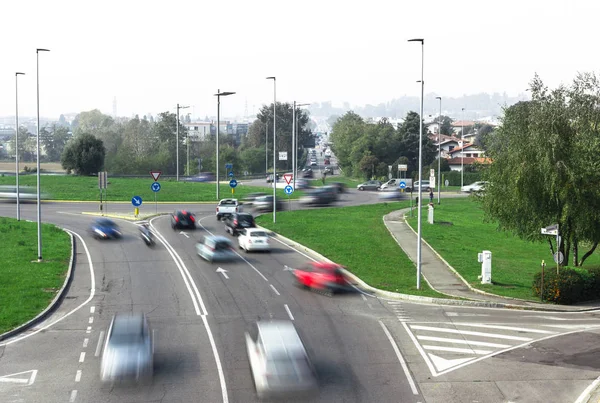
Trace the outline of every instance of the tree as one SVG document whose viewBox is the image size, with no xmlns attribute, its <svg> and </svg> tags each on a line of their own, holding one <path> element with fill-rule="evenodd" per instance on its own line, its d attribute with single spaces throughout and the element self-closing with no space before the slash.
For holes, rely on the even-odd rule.
<svg viewBox="0 0 600 403">
<path fill-rule="evenodd" d="M 80 175 L 88 175 L 100 172 L 104 165 L 105 149 L 102 141 L 90 134 L 82 133 L 76 138 L 70 141 L 64 149 L 61 159 L 61 163 L 64 169 L 68 171 L 73 171 Z"/>
<path fill-rule="evenodd" d="M 338 115 L 334 115 L 336 114 L 332 115 L 327 119 L 327 124 L 332 128 L 338 120 L 341 117 Z"/>
<path fill-rule="evenodd" d="M 550 240 L 540 234 L 540 228 L 557 223 L 563 240 L 559 248 L 567 262 L 571 252 L 574 266 L 579 266 L 593 253 L 600 241 L 600 144 L 600 112 L 597 107 L 600 102 L 600 83 L 594 74 L 583 74 L 578 76 L 570 87 L 561 86 L 550 91 L 536 74 L 530 86 L 532 101 L 521 102 L 506 109 L 502 123 L 489 138 L 487 154 L 493 161 L 484 172 L 484 178 L 492 183 L 481 197 L 482 203 L 487 219 L 496 221 L 500 229 L 511 231 L 521 238 L 529 240 Z M 591 246 L 580 260 L 578 248 L 584 243 Z"/>
<path fill-rule="evenodd" d="M 45 150 L 46 156 L 49 161 L 61 161 L 61 156 L 67 143 L 70 138 L 68 127 L 62 126 L 58 124 L 53 124 L 51 128 L 43 127 L 40 131 L 40 140 Z"/>
<path fill-rule="evenodd" d="M 30 161 L 35 161 L 35 155 L 33 152 L 33 148 L 30 147 L 30 141 L 31 135 L 28 131 L 26 127 L 19 127 L 18 134 L 18 141 L 19 151 L 18 149 L 19 156 L 19 160 L 23 162 Z M 11 154 L 15 153 L 15 140 L 14 138 L 9 141 L 9 147 L 11 151 Z"/>
<path fill-rule="evenodd" d="M 242 168 L 247 171 L 251 173 L 262 173 L 265 168 L 265 150 L 261 148 L 247 148 L 241 152 L 240 157 L 242 164 Z"/>
<path fill-rule="evenodd" d="M 349 111 L 341 117 L 337 119 L 333 127 L 330 137 L 333 142 L 333 150 L 338 160 L 338 164 L 343 170 L 348 172 L 352 175 L 356 175 L 360 174 L 360 168 L 353 166 L 353 161 L 351 157 L 355 142 L 362 136 L 365 128 L 365 122 L 360 116 L 353 112 Z"/>
<path fill-rule="evenodd" d="M 407 115 L 403 123 L 397 128 L 400 135 L 400 147 L 399 154 L 408 158 L 408 171 L 410 177 L 413 171 L 418 171 L 419 159 L 419 149 L 420 121 L 419 114 L 411 111 Z M 424 134 L 422 138 L 422 167 L 429 165 L 435 158 L 437 154 L 437 148 L 429 137 Z"/>
<path fill-rule="evenodd" d="M 440 133 L 444 135 L 452 135 L 453 133 L 452 125 L 453 121 L 450 117 L 442 115 L 441 117 L 439 116 L 434 119 L 434 122 L 441 123 L 440 127 L 439 132 Z"/>
</svg>

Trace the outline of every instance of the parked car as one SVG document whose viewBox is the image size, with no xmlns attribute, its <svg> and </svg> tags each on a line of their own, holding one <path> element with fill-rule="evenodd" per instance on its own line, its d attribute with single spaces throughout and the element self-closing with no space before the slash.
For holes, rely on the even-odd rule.
<svg viewBox="0 0 600 403">
<path fill-rule="evenodd" d="M 226 231 L 230 234 L 236 236 L 240 230 L 247 228 L 252 228 L 256 227 L 253 215 L 249 213 L 235 213 L 225 218 L 225 223 Z"/>
<path fill-rule="evenodd" d="M 430 183 L 430 181 L 428 180 L 423 180 L 422 182 L 421 189 L 422 191 L 426 191 L 426 190 L 435 188 L 435 183 Z M 418 191 L 419 187 L 419 181 L 415 181 L 413 191 Z"/>
<path fill-rule="evenodd" d="M 303 287 L 325 292 L 328 295 L 332 295 L 337 292 L 350 290 L 349 285 L 341 270 L 342 266 L 334 263 L 324 262 L 309 262 L 299 268 L 293 270 L 292 273 L 295 278 L 297 284 Z"/>
<path fill-rule="evenodd" d="M 256 193 L 251 193 L 246 196 L 243 200 L 244 205 L 252 205 L 255 199 L 259 197 L 264 196 L 267 194 L 263 192 L 254 192 Z"/>
<path fill-rule="evenodd" d="M 367 190 L 378 190 L 381 186 L 382 185 L 381 181 L 375 180 L 370 180 L 357 185 L 357 189 L 360 191 Z"/>
<path fill-rule="evenodd" d="M 217 220 L 221 220 L 224 217 L 230 216 L 232 214 L 243 211 L 242 210 L 237 199 L 221 199 L 216 208 L 216 216 Z"/>
<path fill-rule="evenodd" d="M 146 316 L 141 313 L 117 313 L 111 320 L 106 337 L 101 359 L 101 380 L 105 382 L 133 379 L 137 381 L 142 380 L 149 380 L 153 374 L 153 346 L 152 333 Z"/>
<path fill-rule="evenodd" d="M 273 212 L 273 195 L 268 195 L 266 196 L 262 196 L 254 200 L 253 206 L 256 211 L 265 212 Z M 281 197 L 276 198 L 276 202 L 277 206 L 276 207 L 277 211 L 282 210 L 283 206 L 281 199 Z"/>
<path fill-rule="evenodd" d="M 118 239 L 122 237 L 122 234 L 117 224 L 111 220 L 106 218 L 99 218 L 93 222 L 89 229 L 90 233 L 94 238 L 99 239 Z"/>
<path fill-rule="evenodd" d="M 271 252 L 271 246 L 267 232 L 265 230 L 257 228 L 246 228 L 239 231 L 238 242 L 239 248 L 244 250 L 246 252 L 261 250 Z"/>
<path fill-rule="evenodd" d="M 196 248 L 197 254 L 202 258 L 209 262 L 218 261 L 227 261 L 234 260 L 237 256 L 233 248 L 232 242 L 227 238 L 223 236 L 205 236 L 203 242 L 197 243 Z"/>
<path fill-rule="evenodd" d="M 185 210 L 178 210 L 171 214 L 171 226 L 173 230 L 180 229 L 196 229 L 196 221 L 195 217 L 192 213 Z"/>
<path fill-rule="evenodd" d="M 473 192 L 477 192 L 481 191 L 485 189 L 485 186 L 489 183 L 486 181 L 478 181 L 471 184 L 464 186 L 461 187 L 461 191 L 464 192 L 472 193 Z"/>
<path fill-rule="evenodd" d="M 278 398 L 295 397 L 299 394 L 314 393 L 318 388 L 316 373 L 308 354 L 298 333 L 292 322 L 288 321 L 260 321 L 252 325 L 245 335 L 248 358 L 258 398 Z"/>
</svg>

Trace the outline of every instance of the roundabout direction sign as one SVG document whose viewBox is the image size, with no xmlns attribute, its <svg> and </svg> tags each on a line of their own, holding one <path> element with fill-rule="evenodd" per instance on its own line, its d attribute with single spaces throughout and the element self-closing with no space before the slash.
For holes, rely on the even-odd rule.
<svg viewBox="0 0 600 403">
<path fill-rule="evenodd" d="M 233 180 L 230 180 L 229 185 L 231 188 L 235 188 L 237 185 L 237 181 L 235 179 L 231 179 Z"/>
<path fill-rule="evenodd" d="M 406 183 L 403 181 L 402 180 L 399 184 L 399 186 L 401 189 L 405 189 L 406 187 Z"/>
<path fill-rule="evenodd" d="M 153 182 L 151 186 L 151 190 L 154 192 L 156 192 L 160 191 L 161 187 L 160 183 L 158 182 Z"/>
<path fill-rule="evenodd" d="M 287 185 L 284 189 L 284 191 L 287 195 L 291 195 L 294 191 L 294 189 L 291 185 Z"/>
</svg>

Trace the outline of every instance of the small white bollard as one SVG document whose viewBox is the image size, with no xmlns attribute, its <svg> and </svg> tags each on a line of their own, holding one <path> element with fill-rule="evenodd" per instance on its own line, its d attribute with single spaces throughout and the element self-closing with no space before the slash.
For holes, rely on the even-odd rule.
<svg viewBox="0 0 600 403">
<path fill-rule="evenodd" d="M 481 284 L 491 284 L 492 282 L 491 278 L 492 264 L 492 252 L 485 250 L 481 253 L 478 253 L 478 262 L 482 263 L 481 272 L 481 276 L 477 277 L 481 279 Z"/>
<path fill-rule="evenodd" d="M 429 224 L 433 224 L 434 222 L 434 207 L 432 203 L 430 203 L 428 209 L 428 222 Z"/>
</svg>

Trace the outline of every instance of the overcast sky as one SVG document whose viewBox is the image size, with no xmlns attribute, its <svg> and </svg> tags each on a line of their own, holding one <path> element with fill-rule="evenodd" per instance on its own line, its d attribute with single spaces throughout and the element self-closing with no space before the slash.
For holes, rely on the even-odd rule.
<svg viewBox="0 0 600 403">
<path fill-rule="evenodd" d="M 277 76 L 277 101 L 349 103 L 353 105 L 375 104 L 405 95 L 419 95 L 420 46 L 406 41 L 411 38 L 425 38 L 425 92 L 448 97 L 481 92 L 507 92 L 511 97 L 523 92 L 536 71 L 549 86 L 570 82 L 578 71 L 594 71 L 600 64 L 597 48 L 600 1 L 590 0 L 458 0 L 384 1 L 290 0 L 136 1 L 9 0 L 1 2 L 0 45 L 0 116 L 15 114 L 15 71 L 27 73 L 19 78 L 19 114 L 33 116 L 36 112 L 36 48 L 48 48 L 52 52 L 40 54 L 40 115 L 50 117 L 97 108 L 110 115 L 115 96 L 119 116 L 175 111 L 176 103 L 192 106 L 196 116 L 216 115 L 216 89 L 238 93 L 221 101 L 222 116 L 244 115 L 247 103 L 248 114 L 273 101 L 273 83 L 264 77 Z"/>
</svg>

